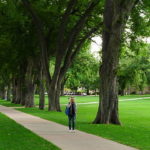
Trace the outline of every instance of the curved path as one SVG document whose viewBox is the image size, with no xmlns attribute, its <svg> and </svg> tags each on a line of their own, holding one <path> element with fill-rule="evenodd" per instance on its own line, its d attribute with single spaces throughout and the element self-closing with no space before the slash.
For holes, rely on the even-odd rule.
<svg viewBox="0 0 150 150">
<path fill-rule="evenodd" d="M 77 132 L 73 133 L 68 132 L 68 128 L 66 126 L 55 123 L 51 121 L 45 120 L 38 117 L 34 116 L 15 110 L 12 108 L 7 107 L 3 106 L 0 105 L 0 112 L 1 112 L 6 115 L 10 118 L 14 120 L 18 123 L 40 136 L 49 141 L 53 143 L 59 147 L 63 150 L 137 150 L 134 148 L 132 148 L 128 146 L 123 145 L 113 141 L 109 140 L 93 135 L 83 132 L 77 130 L 75 131 Z"/>
<path fill-rule="evenodd" d="M 146 99 L 150 99 L 150 97 L 145 97 L 141 98 L 135 98 L 127 99 L 119 100 L 119 102 L 124 101 L 133 101 Z M 81 105 L 88 104 L 98 104 L 99 102 L 100 101 L 96 102 L 92 102 L 80 103 L 76 103 L 80 105 L 81 103 Z M 68 104 L 63 104 L 66 105 Z"/>
</svg>

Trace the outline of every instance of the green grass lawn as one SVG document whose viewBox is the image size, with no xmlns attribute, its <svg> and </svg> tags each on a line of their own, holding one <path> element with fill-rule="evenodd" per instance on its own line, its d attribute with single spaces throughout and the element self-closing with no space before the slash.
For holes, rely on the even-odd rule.
<svg viewBox="0 0 150 150">
<path fill-rule="evenodd" d="M 128 101 L 124 101 L 120 102 L 119 107 L 120 113 L 120 119 L 122 123 L 122 126 L 110 125 L 94 125 L 90 123 L 93 121 L 96 114 L 98 105 L 96 104 L 88 105 L 90 104 L 84 105 L 78 105 L 77 124 L 77 129 L 90 133 L 120 142 L 121 143 L 135 147 L 136 147 L 142 150 L 150 150 L 150 108 L 149 110 L 150 104 L 150 99 L 145 99 L 147 100 Z M 33 115 L 38 116 L 45 119 L 54 121 L 62 124 L 67 125 L 67 117 L 64 113 L 65 106 L 62 106 L 62 112 L 49 112 L 46 110 L 42 111 L 37 108 L 24 108 L 18 109 L 24 112 L 29 113 Z M 134 98 L 132 96 L 126 96 L 127 99 L 132 98 Z M 61 101 L 65 102 L 67 101 L 68 100 L 64 101 L 64 96 Z M 96 98 L 87 97 L 88 100 L 91 99 Z M 135 99 L 136 98 L 140 96 L 138 96 L 134 96 Z M 86 98 L 86 97 L 83 97 L 83 101 Z M 82 101 L 81 97 L 79 101 Z"/>
<path fill-rule="evenodd" d="M 74 96 L 76 100 L 76 103 L 82 103 L 95 102 L 99 102 L 99 96 Z M 119 100 L 130 99 L 145 97 L 150 97 L 150 95 L 126 95 L 124 96 L 119 96 Z M 23 107 L 19 104 L 12 104 L 8 101 L 4 100 L 0 100 L 0 104 L 8 107 Z M 60 101 L 61 104 L 67 104 L 68 102 L 68 98 L 71 96 L 61 96 Z M 37 95 L 35 95 L 35 105 L 38 106 L 39 104 L 39 96 Z M 45 96 L 45 104 L 48 105 L 48 96 Z"/>
<path fill-rule="evenodd" d="M 59 148 L 38 136 L 33 133 L 30 131 L 26 129 L 22 126 L 18 124 L 14 121 L 10 119 L 1 113 L 0 114 L 0 150 L 59 150 Z"/>
<path fill-rule="evenodd" d="M 77 116 L 77 129 L 93 134 L 122 143 L 131 146 L 135 147 L 142 150 L 150 150 L 150 108 L 149 110 L 150 104 L 150 99 L 142 99 L 144 100 L 128 101 L 120 101 L 119 106 L 119 111 L 120 119 L 122 124 L 121 126 L 111 125 L 98 125 L 92 124 L 92 122 L 95 118 L 98 106 L 98 104 L 94 104 L 90 105 L 89 104 L 83 105 L 78 105 L 77 107 L 78 111 Z M 67 117 L 64 112 L 65 107 L 66 106 L 62 105 L 62 112 L 49 112 L 48 113 L 47 108 L 43 111 L 38 109 L 39 108 L 18 108 L 18 110 L 49 120 L 51 120 L 62 124 L 67 125 L 68 123 Z M 80 96 L 76 97 L 76 102 L 90 102 L 98 100 L 98 97 L 94 96 Z M 129 96 L 119 97 L 120 100 L 136 98 L 143 97 L 150 97 L 150 95 L 131 95 Z M 67 103 L 68 99 L 67 97 L 61 97 L 61 104 Z M 1 105 L 1 100 L 0 103 Z"/>
<path fill-rule="evenodd" d="M 81 103 L 94 102 L 98 102 L 99 100 L 99 96 L 74 96 L 76 100 L 77 103 Z M 145 97 L 150 97 L 150 95 L 127 95 L 123 96 L 119 96 L 119 100 L 130 99 L 138 98 Z M 65 104 L 68 103 L 68 98 L 71 96 L 61 96 L 60 101 L 61 104 Z M 37 95 L 35 95 L 35 104 L 38 105 L 39 103 L 39 96 Z M 48 103 L 48 98 L 46 95 L 45 102 L 46 106 Z"/>
</svg>

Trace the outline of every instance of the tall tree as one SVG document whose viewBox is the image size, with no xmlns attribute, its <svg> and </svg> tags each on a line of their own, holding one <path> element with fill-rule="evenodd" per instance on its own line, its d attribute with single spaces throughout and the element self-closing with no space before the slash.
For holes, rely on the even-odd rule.
<svg viewBox="0 0 150 150">
<path fill-rule="evenodd" d="M 120 124 L 118 113 L 118 92 L 117 87 L 118 89 L 117 82 L 117 74 L 119 59 L 120 48 L 121 42 L 122 33 L 124 32 L 124 28 L 127 20 L 131 11 L 135 5 L 138 1 L 136 0 L 129 0 L 131 1 L 125 0 L 107 0 L 105 1 L 104 14 L 104 26 L 102 38 L 103 38 L 102 53 L 102 64 L 100 68 L 101 85 L 100 88 L 100 101 L 98 110 L 97 115 L 94 121 L 94 123 L 113 124 Z"/>
<path fill-rule="evenodd" d="M 39 45 L 41 49 L 41 60 L 43 67 L 44 72 L 46 79 L 48 93 L 49 103 L 49 110 L 60 111 L 59 96 L 60 96 L 61 83 L 68 69 L 72 63 L 77 53 L 80 51 L 86 40 L 90 38 L 94 33 L 98 31 L 101 25 L 101 19 L 99 5 L 100 0 L 83 1 L 71 0 L 63 2 L 63 6 L 61 0 L 56 2 L 57 1 L 48 2 L 48 4 L 44 6 L 44 2 L 40 1 L 41 5 L 48 8 L 57 7 L 59 6 L 59 9 L 55 9 L 54 14 L 58 11 L 55 20 L 58 21 L 56 25 L 59 28 L 54 27 L 51 21 L 52 15 L 47 20 L 49 27 L 45 26 L 45 22 L 36 8 L 36 4 L 32 4 L 27 0 L 22 0 L 24 6 L 31 16 L 36 28 L 37 34 L 39 41 Z M 52 55 L 52 50 L 54 50 L 55 64 L 54 71 L 53 75 L 50 74 L 49 69 L 49 60 Z M 52 37 L 53 33 L 52 31 L 54 28 L 56 39 Z M 99 22 L 98 20 L 99 17 Z"/>
<path fill-rule="evenodd" d="M 29 102 L 29 97 L 28 96 L 30 91 L 30 95 L 32 90 L 26 90 L 31 87 L 29 87 L 29 80 L 33 80 L 30 78 L 28 78 L 34 70 L 32 69 L 34 68 L 30 60 L 32 59 L 34 64 L 35 62 L 33 58 L 34 58 L 37 52 L 37 47 L 35 43 L 35 40 L 31 40 L 34 36 L 35 35 L 32 29 L 32 23 L 27 17 L 23 15 L 22 9 L 19 4 L 18 1 L 11 1 L 7 0 L 9 1 L 0 1 L 0 7 L 1 5 L 0 14 L 1 19 L 0 26 L 0 32 L 1 30 L 0 41 L 3 43 L 0 43 L 0 48 L 3 54 L 5 54 L 5 58 L 2 69 L 3 67 L 2 73 L 5 70 L 10 73 L 6 76 L 10 76 L 9 83 L 9 84 L 7 85 L 6 82 L 5 81 L 5 86 L 11 84 L 13 89 L 12 96 L 13 94 L 13 98 L 12 103 L 17 103 L 31 107 L 33 106 L 34 96 L 34 92 L 32 92 L 32 96 L 30 96 L 32 103 Z M 2 40 L 2 37 L 5 37 L 5 40 Z M 27 99 L 28 101 L 26 101 L 25 97 L 28 97 Z"/>
</svg>

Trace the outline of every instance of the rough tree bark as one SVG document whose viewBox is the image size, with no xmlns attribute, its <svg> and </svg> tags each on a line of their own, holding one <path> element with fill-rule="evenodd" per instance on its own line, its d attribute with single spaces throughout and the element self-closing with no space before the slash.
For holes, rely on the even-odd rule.
<svg viewBox="0 0 150 150">
<path fill-rule="evenodd" d="M 20 77 L 21 76 L 17 75 L 13 78 L 12 87 L 12 103 L 19 104 L 20 104 L 21 100 L 21 94 L 22 96 L 21 92 L 22 94 L 21 87 L 21 82 Z"/>
<path fill-rule="evenodd" d="M 24 106 L 25 104 L 25 96 L 27 91 L 25 90 L 27 90 L 26 87 L 25 80 L 25 76 L 24 79 L 22 81 L 22 85 L 21 89 L 22 93 L 20 104 Z"/>
<path fill-rule="evenodd" d="M 121 89 L 121 96 L 124 96 L 125 94 L 124 88 L 122 91 Z"/>
<path fill-rule="evenodd" d="M 61 84 L 61 91 L 60 95 L 63 96 L 64 96 L 64 84 Z"/>
<path fill-rule="evenodd" d="M 45 89 L 43 83 L 40 82 L 39 91 L 39 109 L 44 110 L 45 104 Z"/>
<path fill-rule="evenodd" d="M 40 68 L 39 81 L 39 109 L 44 110 L 45 104 L 45 93 L 44 80 L 45 78 L 44 77 L 43 70 L 41 65 L 40 63 Z"/>
<path fill-rule="evenodd" d="M 12 82 L 12 101 L 10 102 L 15 103 L 16 97 L 16 77 L 13 77 Z"/>
<path fill-rule="evenodd" d="M 34 65 L 33 60 L 34 59 L 30 58 L 28 60 L 27 73 L 26 71 L 25 82 L 26 89 L 25 96 L 25 107 L 34 107 L 34 90 L 35 86 L 34 81 L 34 75 L 33 71 Z"/>
<path fill-rule="evenodd" d="M 105 4 L 104 17 L 103 41 L 102 50 L 102 64 L 100 68 L 101 85 L 100 86 L 100 102 L 98 110 L 97 115 L 93 123 L 112 124 L 120 124 L 118 113 L 118 92 L 117 75 L 117 71 L 119 60 L 120 45 L 121 41 L 121 36 L 123 32 L 124 28 L 126 22 L 130 12 L 134 6 L 137 1 L 135 0 L 129 0 L 131 1 L 125 0 L 119 0 L 121 1 L 115 0 L 106 0 Z"/>
<path fill-rule="evenodd" d="M 7 87 L 7 101 L 11 101 L 11 88 L 10 83 Z"/>
<path fill-rule="evenodd" d="M 86 89 L 86 94 L 89 95 L 90 95 L 89 88 L 88 86 Z"/>
<path fill-rule="evenodd" d="M 61 83 L 61 91 L 60 95 L 63 96 L 64 96 L 64 87 L 66 82 L 68 78 L 69 77 L 64 77 L 64 78 Z"/>
<path fill-rule="evenodd" d="M 6 91 L 5 93 L 5 87 L 4 86 L 0 88 L 0 97 L 1 99 L 5 99 L 5 95 Z"/>
<path fill-rule="evenodd" d="M 22 96 L 22 87 L 21 78 L 19 76 L 16 81 L 16 95 L 15 104 L 20 104 Z"/>
<path fill-rule="evenodd" d="M 24 106 L 25 104 L 25 99 L 26 89 L 27 91 L 25 81 L 25 77 L 27 70 L 27 62 L 26 61 L 22 64 L 21 73 L 21 99 L 20 104 Z"/>
<path fill-rule="evenodd" d="M 22 63 L 18 68 L 19 68 L 17 74 L 15 74 L 12 80 L 12 103 L 20 104 L 24 105 L 25 104 L 24 95 L 25 89 L 24 91 L 25 85 L 25 81 L 26 67 L 27 65 L 25 61 L 23 62 Z"/>
</svg>

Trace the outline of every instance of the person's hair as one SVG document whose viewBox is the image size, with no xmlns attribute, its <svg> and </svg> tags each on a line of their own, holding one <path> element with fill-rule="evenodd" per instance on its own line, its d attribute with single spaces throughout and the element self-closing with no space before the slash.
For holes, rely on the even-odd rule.
<svg viewBox="0 0 150 150">
<path fill-rule="evenodd" d="M 75 101 L 74 97 L 70 97 L 70 102 L 72 103 L 76 102 Z"/>
</svg>

